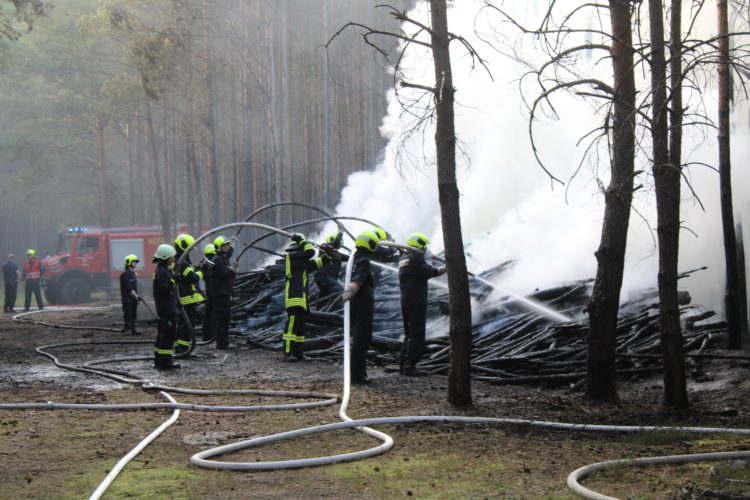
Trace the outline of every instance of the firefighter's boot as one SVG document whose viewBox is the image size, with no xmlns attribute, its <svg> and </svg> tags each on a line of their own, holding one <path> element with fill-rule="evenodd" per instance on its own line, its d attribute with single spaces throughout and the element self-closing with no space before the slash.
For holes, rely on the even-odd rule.
<svg viewBox="0 0 750 500">
<path fill-rule="evenodd" d="M 180 364 L 174 363 L 171 355 L 155 353 L 155 362 L 154 367 L 160 370 L 167 370 L 180 368 Z"/>
</svg>

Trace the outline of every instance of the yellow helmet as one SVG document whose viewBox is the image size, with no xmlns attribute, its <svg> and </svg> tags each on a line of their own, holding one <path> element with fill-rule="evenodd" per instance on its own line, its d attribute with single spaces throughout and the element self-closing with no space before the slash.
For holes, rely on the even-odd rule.
<svg viewBox="0 0 750 500">
<path fill-rule="evenodd" d="M 30 249 L 27 250 L 26 255 L 34 256 L 36 255 L 36 251 L 35 250 L 30 248 Z"/>
<path fill-rule="evenodd" d="M 366 250 L 370 252 L 374 252 L 378 245 L 380 241 L 380 239 L 377 234 L 373 231 L 364 231 L 357 236 L 355 240 L 355 246 L 359 249 Z"/>
<path fill-rule="evenodd" d="M 424 251 L 426 247 L 431 241 L 422 233 L 417 232 L 411 234 L 408 239 L 406 243 L 407 245 Z"/>
<path fill-rule="evenodd" d="M 343 242 L 343 233 L 337 232 L 328 236 L 324 241 L 332 247 L 337 249 L 341 247 Z"/>
<path fill-rule="evenodd" d="M 129 267 L 134 263 L 138 263 L 139 261 L 138 257 L 134 254 L 130 254 L 125 257 L 124 264 L 125 262 L 125 267 Z"/>
<path fill-rule="evenodd" d="M 219 251 L 222 245 L 226 244 L 231 246 L 231 240 L 228 238 L 224 236 L 218 236 L 214 241 L 214 245 L 217 252 Z"/>
<path fill-rule="evenodd" d="M 209 243 L 204 246 L 203 251 L 204 255 L 207 256 L 214 255 L 218 252 L 216 252 L 216 248 L 213 243 Z"/>
<path fill-rule="evenodd" d="M 380 241 L 384 241 L 388 239 L 388 233 L 383 229 L 379 227 L 375 226 L 372 230 L 378 237 Z"/>
<path fill-rule="evenodd" d="M 181 251 L 185 251 L 189 246 L 193 244 L 195 240 L 192 236 L 188 234 L 184 233 L 183 234 L 179 234 L 175 240 L 175 247 Z"/>
</svg>

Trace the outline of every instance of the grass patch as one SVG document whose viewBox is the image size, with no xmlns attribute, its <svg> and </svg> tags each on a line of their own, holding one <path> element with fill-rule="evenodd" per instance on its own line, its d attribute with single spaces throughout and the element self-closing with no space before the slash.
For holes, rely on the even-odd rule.
<svg viewBox="0 0 750 500">
<path fill-rule="evenodd" d="M 200 477 L 184 468 L 168 467 L 163 467 L 158 464 L 146 465 L 138 460 L 129 463 L 125 469 L 115 480 L 106 493 L 106 498 L 173 499 L 180 499 L 195 498 L 196 488 Z M 60 499 L 80 499 L 84 493 L 87 497 L 96 489 L 116 462 L 112 462 L 106 470 L 102 470 L 101 463 L 93 470 L 81 474 L 67 481 L 61 489 Z"/>
</svg>

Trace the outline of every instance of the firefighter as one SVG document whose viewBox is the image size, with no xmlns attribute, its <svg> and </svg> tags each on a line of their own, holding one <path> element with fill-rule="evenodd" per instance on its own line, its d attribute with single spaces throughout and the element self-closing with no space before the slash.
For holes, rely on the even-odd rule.
<svg viewBox="0 0 750 500">
<path fill-rule="evenodd" d="M 205 296 L 203 320 L 202 337 L 203 342 L 212 340 L 214 335 L 213 314 L 213 293 L 211 287 L 211 275 L 214 264 L 212 260 L 216 254 L 216 250 L 213 243 L 208 243 L 203 248 L 204 257 L 201 261 L 198 266 L 201 270 L 203 274 L 203 279 L 205 286 Z"/>
<path fill-rule="evenodd" d="M 354 258 L 351 280 L 342 294 L 342 298 L 344 302 L 351 300 L 351 315 L 352 335 L 351 358 L 351 383 L 356 384 L 367 384 L 371 382 L 366 373 L 366 356 L 372 337 L 374 309 L 374 289 L 375 285 L 371 269 L 370 261 L 373 257 L 378 247 L 379 239 L 376 233 L 372 231 L 365 231 L 357 236 L 355 240 L 356 252 Z"/>
<path fill-rule="evenodd" d="M 132 254 L 125 257 L 124 262 L 124 270 L 119 277 L 120 283 L 121 301 L 122 305 L 124 325 L 123 330 L 125 331 L 130 330 L 130 335 L 139 335 L 136 329 L 137 311 L 138 304 L 142 302 L 142 298 L 138 293 L 138 283 L 135 269 L 139 261 L 137 255 Z"/>
<path fill-rule="evenodd" d="M 399 250 L 395 248 L 379 244 L 372 257 L 372 261 L 382 264 L 390 264 L 398 262 L 400 258 Z M 393 242 L 394 240 L 391 234 L 381 228 L 376 226 L 370 230 L 378 236 L 379 242 Z M 372 270 L 373 274 L 373 278 L 376 286 L 385 267 L 378 265 L 374 265 Z"/>
<path fill-rule="evenodd" d="M 4 290 L 5 294 L 4 309 L 4 313 L 15 313 L 15 305 L 17 294 L 17 287 L 21 277 L 20 271 L 14 261 L 15 255 L 11 252 L 7 257 L 7 261 L 3 266 Z"/>
<path fill-rule="evenodd" d="M 189 246 L 193 244 L 195 240 L 191 235 L 182 233 L 177 236 L 174 243 L 176 251 L 175 262 L 180 261 L 179 267 L 176 269 L 177 287 L 180 306 L 183 313 L 180 317 L 177 339 L 175 345 L 175 354 L 180 354 L 190 350 L 197 321 L 197 305 L 205 300 L 199 285 L 202 278 L 202 272 L 193 266 L 189 254 L 183 255 Z"/>
<path fill-rule="evenodd" d="M 420 359 L 424 349 L 427 299 L 427 283 L 430 278 L 442 275 L 445 271 L 444 267 L 434 267 L 427 263 L 424 252 L 430 241 L 423 233 L 414 233 L 409 236 L 406 244 L 418 251 L 405 251 L 399 263 L 399 279 L 401 294 L 401 304 L 405 336 L 402 344 L 400 368 L 400 374 L 408 376 L 419 376 L 427 374 L 415 366 Z"/>
<path fill-rule="evenodd" d="M 325 241 L 319 248 L 325 252 L 317 259 L 319 269 L 314 274 L 314 280 L 319 289 L 321 298 L 332 296 L 339 297 L 343 291 L 343 287 L 339 280 L 339 276 L 341 271 L 342 263 L 347 261 L 349 257 L 339 253 L 343 240 L 343 234 L 338 232 L 328 236 Z"/>
<path fill-rule="evenodd" d="M 31 295 L 33 291 L 35 297 L 37 306 L 39 310 L 45 309 L 42 301 L 40 284 L 44 274 L 44 265 L 36 257 L 36 251 L 29 248 L 26 254 L 27 258 L 23 267 L 23 278 L 25 282 L 25 303 L 24 310 L 29 312 L 31 304 Z"/>
<path fill-rule="evenodd" d="M 296 233 L 292 235 L 291 240 L 286 250 L 285 263 L 285 274 L 286 278 L 285 291 L 285 306 L 287 314 L 287 319 L 282 337 L 284 357 L 285 361 L 296 361 L 304 359 L 303 348 L 305 337 L 305 317 L 309 310 L 308 297 L 308 272 L 319 268 L 321 261 L 317 259 L 313 259 L 315 252 L 313 244 L 305 239 L 304 235 Z"/>
<path fill-rule="evenodd" d="M 167 244 L 162 244 L 157 248 L 152 262 L 157 264 L 153 277 L 153 294 L 157 315 L 159 319 L 158 328 L 158 333 L 154 348 L 155 356 L 155 369 L 174 369 L 181 366 L 173 362 L 174 346 L 177 334 L 178 300 L 173 270 L 176 252 L 174 248 Z"/>
<path fill-rule="evenodd" d="M 214 334 L 216 338 L 216 348 L 221 350 L 229 348 L 228 334 L 231 311 L 231 298 L 235 273 L 230 264 L 230 259 L 233 252 L 230 239 L 224 236 L 219 236 L 213 241 L 217 252 L 212 261 L 214 265 L 212 269 L 211 286 L 213 297 L 212 312 L 213 316 Z"/>
</svg>

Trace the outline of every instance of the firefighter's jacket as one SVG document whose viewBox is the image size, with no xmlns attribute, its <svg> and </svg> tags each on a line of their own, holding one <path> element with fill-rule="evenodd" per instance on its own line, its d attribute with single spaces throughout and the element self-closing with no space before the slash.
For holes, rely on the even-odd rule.
<svg viewBox="0 0 750 500">
<path fill-rule="evenodd" d="M 176 283 L 173 273 L 165 262 L 160 262 L 156 268 L 153 279 L 153 295 L 156 307 L 156 313 L 159 318 L 165 318 L 177 316 L 179 314 L 178 305 L 178 300 L 176 288 Z"/>
<path fill-rule="evenodd" d="M 371 307 L 374 300 L 374 291 L 375 285 L 370 262 L 373 254 L 369 252 L 358 250 L 354 257 L 351 279 L 351 283 L 356 283 L 359 287 L 356 293 L 351 300 L 352 308 L 364 308 Z"/>
<path fill-rule="evenodd" d="M 399 279 L 401 294 L 401 303 L 404 305 L 422 305 L 427 303 L 427 283 L 429 279 L 440 275 L 439 269 L 427 263 L 424 254 L 420 252 L 406 251 L 399 262 Z"/>
<path fill-rule="evenodd" d="M 338 281 L 341 271 L 342 263 L 348 261 L 348 256 L 342 254 L 337 251 L 331 251 L 329 250 L 316 259 L 318 269 L 314 274 L 314 279 L 321 292 L 325 291 L 329 292 L 335 289 L 340 289 L 342 284 Z"/>
<path fill-rule="evenodd" d="M 199 286 L 202 276 L 202 272 L 195 269 L 190 259 L 189 255 L 185 256 L 177 270 L 177 277 L 179 300 L 180 304 L 184 306 L 192 304 L 196 304 L 205 301 L 204 297 L 200 290 Z M 178 262 L 183 253 L 178 253 L 175 257 L 175 262 Z"/>
<path fill-rule="evenodd" d="M 41 279 L 44 274 L 44 265 L 35 257 L 31 257 L 24 262 L 23 271 L 23 279 L 29 279 L 36 280 Z"/>
<path fill-rule="evenodd" d="M 213 296 L 231 296 L 233 292 L 233 284 L 235 276 L 235 272 L 230 265 L 229 258 L 224 256 L 225 255 L 220 253 L 213 257 L 214 266 L 211 272 L 211 290 Z"/>
<path fill-rule="evenodd" d="M 120 282 L 121 302 L 124 304 L 137 304 L 137 299 L 132 296 L 131 292 L 135 292 L 136 296 L 138 295 L 138 285 L 137 276 L 134 270 L 129 266 L 120 276 Z"/>
<path fill-rule="evenodd" d="M 299 244 L 299 249 L 288 251 L 285 260 L 286 286 L 285 287 L 285 308 L 299 307 L 308 310 L 308 272 L 319 269 L 321 262 L 317 259 L 313 259 L 315 252 L 312 242 L 302 241 Z"/>
</svg>

